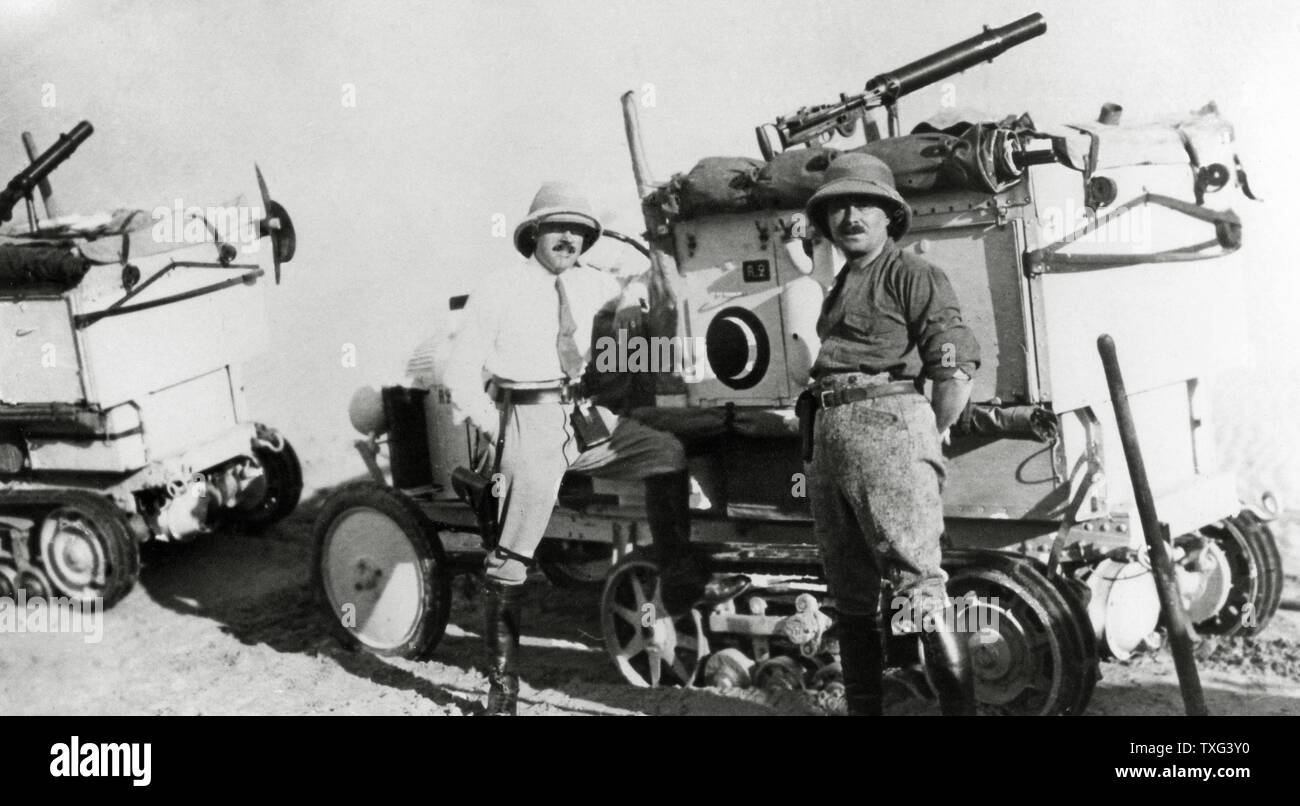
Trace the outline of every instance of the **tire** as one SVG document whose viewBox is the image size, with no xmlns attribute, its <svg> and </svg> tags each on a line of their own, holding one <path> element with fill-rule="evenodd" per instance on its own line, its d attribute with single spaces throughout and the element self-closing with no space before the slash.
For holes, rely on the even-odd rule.
<svg viewBox="0 0 1300 806">
<path fill-rule="evenodd" d="M 261 424 L 256 424 L 258 438 L 283 446 L 278 451 L 260 445 L 253 449 L 254 458 L 262 468 L 267 480 L 267 490 L 262 500 L 252 508 L 225 510 L 226 522 L 237 530 L 250 534 L 260 533 L 292 514 L 300 500 L 303 488 L 303 480 L 300 462 L 291 444 L 276 430 Z"/>
<path fill-rule="evenodd" d="M 1066 587 L 1053 583 L 1028 559 L 996 552 L 951 552 L 945 556 L 945 567 L 949 572 L 948 593 L 956 599 L 974 593 L 983 612 L 957 606 L 968 628 L 978 623 L 980 642 L 972 638 L 972 659 L 975 665 L 977 699 L 984 712 L 1018 715 L 1077 715 L 1086 708 L 1098 678 L 1097 647 L 1086 612 L 1078 596 Z"/>
<path fill-rule="evenodd" d="M 427 660 L 443 637 L 451 609 L 451 575 L 436 528 L 415 502 L 396 490 L 370 482 L 359 482 L 339 488 L 327 498 L 314 526 L 313 580 L 319 603 L 328 615 L 332 629 L 346 647 L 378 655 Z"/>
<path fill-rule="evenodd" d="M 1234 526 L 1240 531 L 1255 560 L 1259 588 L 1254 599 L 1253 619 L 1243 624 L 1240 634 L 1249 637 L 1257 636 L 1267 627 L 1280 605 L 1284 581 L 1282 562 L 1276 539 L 1269 525 L 1250 510 L 1246 510 L 1228 521 L 1229 525 Z"/>
<path fill-rule="evenodd" d="M 606 544 L 554 539 L 547 539 L 542 541 L 538 556 L 539 566 L 549 581 L 557 587 L 576 590 L 598 591 L 603 590 L 606 578 L 613 563 L 611 559 L 612 547 Z"/>
<path fill-rule="evenodd" d="M 63 490 L 54 494 L 57 504 L 44 517 L 34 531 L 32 548 L 55 594 L 82 601 L 102 597 L 104 609 L 112 607 L 129 593 L 138 579 L 140 571 L 139 544 L 126 516 L 110 499 L 94 492 L 82 490 Z"/>
</svg>

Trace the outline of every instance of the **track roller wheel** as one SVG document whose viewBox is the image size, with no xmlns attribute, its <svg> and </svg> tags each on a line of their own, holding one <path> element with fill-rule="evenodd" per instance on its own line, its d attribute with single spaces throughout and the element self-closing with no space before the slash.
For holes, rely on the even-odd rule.
<svg viewBox="0 0 1300 806">
<path fill-rule="evenodd" d="M 709 655 L 704 666 L 704 677 L 709 686 L 724 690 L 736 688 L 748 688 L 752 683 L 751 672 L 755 666 L 754 661 L 747 656 L 739 648 L 729 647 Z"/>
<path fill-rule="evenodd" d="M 802 690 L 806 689 L 805 670 L 799 661 L 787 656 L 774 656 L 757 664 L 752 671 L 753 686 L 770 692 Z"/>
<path fill-rule="evenodd" d="M 669 616 L 663 606 L 658 566 L 652 561 L 633 555 L 623 560 L 610 571 L 601 599 L 601 626 L 607 652 L 626 681 L 638 687 L 657 687 L 665 685 L 692 686 L 709 652 L 701 614 L 696 608 L 676 617 Z"/>
<path fill-rule="evenodd" d="M 341 487 L 327 498 L 314 526 L 314 580 L 319 601 L 327 611 L 334 632 L 346 646 L 378 655 L 418 659 L 428 658 L 444 635 L 451 607 L 451 580 L 447 561 L 436 529 L 415 502 L 396 490 L 370 482 L 359 482 Z"/>
<path fill-rule="evenodd" d="M 29 569 L 19 573 L 18 584 L 27 588 L 28 596 L 37 596 L 40 588 L 48 589 L 44 595 L 65 596 L 78 601 L 88 601 L 101 597 L 105 610 L 117 603 L 131 590 L 138 578 L 140 569 L 139 546 L 125 514 L 107 498 L 91 491 L 61 490 L 53 495 L 57 502 L 35 529 L 35 551 L 42 567 L 39 572 Z"/>
</svg>

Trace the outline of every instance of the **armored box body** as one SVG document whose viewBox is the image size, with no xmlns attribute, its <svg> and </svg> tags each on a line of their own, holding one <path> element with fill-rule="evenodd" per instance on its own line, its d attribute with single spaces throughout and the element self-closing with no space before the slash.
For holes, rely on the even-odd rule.
<svg viewBox="0 0 1300 806">
<path fill-rule="evenodd" d="M 958 190 L 908 194 L 915 221 L 899 246 L 943 269 L 951 281 L 983 353 L 972 400 L 997 407 L 1042 407 L 1055 414 L 1061 433 L 1053 443 L 1018 437 L 965 436 L 949 445 L 945 505 L 950 521 L 1015 520 L 1024 528 L 972 529 L 979 542 L 1002 543 L 1053 530 L 1083 482 L 1089 457 L 1102 468 L 1076 517 L 1118 543 L 1140 543 L 1140 525 L 1130 516 L 1132 495 L 1095 342 L 1105 332 L 1116 339 L 1162 520 L 1178 535 L 1239 511 L 1234 480 L 1215 465 L 1206 387 L 1217 371 L 1240 361 L 1245 332 L 1240 266 L 1227 207 L 1243 198 L 1235 183 L 1207 194 L 1200 178 L 1208 164 L 1232 164 L 1230 128 L 1214 115 L 1198 120 L 1196 148 L 1186 147 L 1176 127 L 1079 127 L 1066 135 L 1088 159 L 1083 169 L 1064 164 L 1032 165 L 1022 180 L 997 194 Z M 810 234 L 801 209 L 719 213 L 673 223 L 672 242 L 678 275 L 679 336 L 687 346 L 685 406 L 787 408 L 808 381 L 820 304 L 842 261 L 827 242 L 813 238 L 810 261 L 782 231 Z M 768 461 L 748 471 L 787 480 L 802 469 L 792 440 L 785 461 Z M 772 486 L 728 481 L 731 491 Z"/>
<path fill-rule="evenodd" d="M 116 265 L 96 265 L 73 287 L 62 290 L 51 287 L 7 288 L 0 295 L 0 414 L 24 433 L 31 469 L 124 473 L 229 435 L 246 416 L 240 366 L 267 347 L 262 288 L 256 282 L 239 283 L 188 298 L 176 298 L 213 284 L 215 271 L 197 268 L 172 269 L 124 303 L 123 268 Z M 211 258 L 211 244 L 139 260 L 144 278 L 187 255 Z M 235 441 L 245 450 L 248 434 L 240 433 Z"/>
</svg>

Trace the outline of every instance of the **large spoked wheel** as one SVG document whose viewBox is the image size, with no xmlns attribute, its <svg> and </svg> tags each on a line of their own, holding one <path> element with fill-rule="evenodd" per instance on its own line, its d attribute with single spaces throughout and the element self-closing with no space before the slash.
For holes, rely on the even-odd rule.
<svg viewBox="0 0 1300 806">
<path fill-rule="evenodd" d="M 291 444 L 276 429 L 257 424 L 258 445 L 253 450 L 254 460 L 261 470 L 263 476 L 259 482 L 260 497 L 249 506 L 226 510 L 226 516 L 231 524 L 240 530 L 249 533 L 261 532 L 290 515 L 299 503 L 303 488 L 303 480 L 300 462 Z"/>
<path fill-rule="evenodd" d="M 1245 543 L 1251 551 L 1256 565 L 1258 586 L 1254 600 L 1252 617 L 1244 624 L 1240 634 L 1250 637 L 1260 634 L 1272 619 L 1280 605 L 1284 580 L 1284 575 L 1280 553 L 1272 530 L 1268 524 L 1252 511 L 1246 509 L 1238 515 L 1225 521 L 1225 526 L 1237 529 Z"/>
<path fill-rule="evenodd" d="M 36 533 L 37 550 L 44 573 L 41 581 L 25 585 L 30 588 L 48 587 L 50 593 L 81 601 L 102 598 L 104 608 L 111 607 L 127 595 L 138 579 L 140 567 L 138 543 L 124 513 L 103 496 L 87 491 L 68 491 L 59 493 L 60 504 L 43 518 Z"/>
<path fill-rule="evenodd" d="M 651 561 L 633 556 L 622 561 L 612 569 L 606 582 L 601 603 L 602 630 L 607 652 L 626 681 L 637 687 L 692 686 L 709 651 L 701 614 L 696 608 L 676 617 L 669 616 L 663 606 L 658 567 Z"/>
<path fill-rule="evenodd" d="M 603 589 L 612 564 L 612 549 L 611 545 L 584 541 L 547 539 L 542 542 L 538 555 L 538 561 L 541 569 L 549 581 L 558 587 L 594 591 Z"/>
<path fill-rule="evenodd" d="M 1018 715 L 1081 714 L 1089 700 L 1097 678 L 1097 649 L 1086 613 L 1071 590 L 1055 585 L 1027 561 L 1006 555 L 983 553 L 950 571 L 949 594 L 954 597 L 958 624 L 970 633 L 969 645 L 976 681 L 976 696 L 983 713 Z"/>
<path fill-rule="evenodd" d="M 397 491 L 368 481 L 342 487 L 328 498 L 315 524 L 315 580 L 319 599 L 328 612 L 332 627 L 346 646 L 378 655 L 420 659 L 432 653 L 444 634 L 451 606 L 450 574 L 437 530 L 415 503 Z"/>
</svg>

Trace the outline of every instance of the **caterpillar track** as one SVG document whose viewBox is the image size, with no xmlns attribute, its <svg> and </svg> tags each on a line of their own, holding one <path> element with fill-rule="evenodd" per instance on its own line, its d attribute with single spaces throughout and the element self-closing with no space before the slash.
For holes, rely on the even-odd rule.
<svg viewBox="0 0 1300 806">
<path fill-rule="evenodd" d="M 0 490 L 0 596 L 14 596 L 21 590 L 28 597 L 68 597 L 82 602 L 100 598 L 106 609 L 122 599 L 133 587 L 140 573 L 139 538 L 127 515 L 106 496 L 91 490 L 61 488 L 41 489 Z"/>
</svg>

